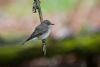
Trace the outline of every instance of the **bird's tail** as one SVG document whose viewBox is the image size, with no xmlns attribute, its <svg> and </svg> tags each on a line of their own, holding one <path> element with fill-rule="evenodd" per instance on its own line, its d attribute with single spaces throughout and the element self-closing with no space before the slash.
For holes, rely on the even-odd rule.
<svg viewBox="0 0 100 67">
<path fill-rule="evenodd" d="M 25 40 L 22 44 L 23 45 L 28 41 L 32 39 L 34 37 L 31 36 Z"/>
<path fill-rule="evenodd" d="M 23 45 L 27 42 L 26 41 L 21 44 Z"/>
</svg>

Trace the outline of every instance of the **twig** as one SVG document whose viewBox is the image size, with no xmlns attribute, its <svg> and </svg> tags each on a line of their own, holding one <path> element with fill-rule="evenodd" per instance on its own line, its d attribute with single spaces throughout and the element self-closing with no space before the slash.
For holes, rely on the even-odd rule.
<svg viewBox="0 0 100 67">
<path fill-rule="evenodd" d="M 33 11 L 35 14 L 38 10 L 40 21 L 41 23 L 43 21 L 42 10 L 41 12 L 40 0 L 34 0 L 33 7 Z"/>
<path fill-rule="evenodd" d="M 44 54 L 45 57 L 46 54 L 46 40 L 44 38 L 42 41 L 42 50 Z"/>
<path fill-rule="evenodd" d="M 39 15 L 40 21 L 42 24 L 43 18 L 41 8 L 40 4 L 40 0 L 34 0 L 33 7 L 33 12 L 36 13 L 37 13 L 37 10 Z M 44 40 L 46 39 L 42 40 L 42 50 L 44 54 L 45 57 L 46 53 L 46 40 Z"/>
</svg>

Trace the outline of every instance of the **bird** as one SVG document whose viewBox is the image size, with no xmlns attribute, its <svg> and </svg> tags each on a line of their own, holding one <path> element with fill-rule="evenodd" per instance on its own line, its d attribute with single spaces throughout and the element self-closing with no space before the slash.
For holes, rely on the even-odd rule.
<svg viewBox="0 0 100 67">
<path fill-rule="evenodd" d="M 27 38 L 23 44 L 24 44 L 32 39 L 37 39 L 42 40 L 43 45 L 42 46 L 44 47 L 42 47 L 44 54 L 46 54 L 46 50 L 45 41 L 48 37 L 51 31 L 52 24 L 53 25 L 55 25 L 48 20 L 43 20 L 40 25 L 37 26 L 34 31 L 31 35 L 31 36 Z"/>
</svg>

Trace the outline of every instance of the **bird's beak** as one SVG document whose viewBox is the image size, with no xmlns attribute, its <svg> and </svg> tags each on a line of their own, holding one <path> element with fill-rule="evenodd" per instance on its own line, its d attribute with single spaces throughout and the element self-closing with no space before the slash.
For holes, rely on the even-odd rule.
<svg viewBox="0 0 100 67">
<path fill-rule="evenodd" d="M 52 24 L 50 25 L 54 25 L 56 24 Z"/>
</svg>

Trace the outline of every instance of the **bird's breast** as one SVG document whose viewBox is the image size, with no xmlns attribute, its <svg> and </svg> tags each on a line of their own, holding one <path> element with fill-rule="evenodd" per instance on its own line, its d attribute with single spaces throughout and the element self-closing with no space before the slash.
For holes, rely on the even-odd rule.
<svg viewBox="0 0 100 67">
<path fill-rule="evenodd" d="M 47 29 L 49 30 L 40 36 L 39 35 L 39 39 L 46 39 L 49 35 L 51 31 L 51 29 Z"/>
</svg>

